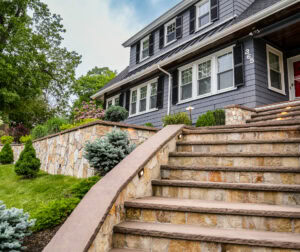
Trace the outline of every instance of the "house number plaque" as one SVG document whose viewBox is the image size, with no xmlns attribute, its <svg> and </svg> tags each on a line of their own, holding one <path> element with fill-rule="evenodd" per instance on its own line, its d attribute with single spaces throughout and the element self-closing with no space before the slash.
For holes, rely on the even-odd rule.
<svg viewBox="0 0 300 252">
<path fill-rule="evenodd" d="M 246 49 L 245 52 L 245 54 L 247 58 L 248 59 L 250 64 L 253 64 L 254 62 L 254 58 L 252 54 L 250 53 L 250 49 Z"/>
</svg>

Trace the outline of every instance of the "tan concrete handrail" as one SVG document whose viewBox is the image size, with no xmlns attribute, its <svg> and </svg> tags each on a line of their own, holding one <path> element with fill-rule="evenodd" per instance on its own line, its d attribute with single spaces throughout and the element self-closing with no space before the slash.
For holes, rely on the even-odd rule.
<svg viewBox="0 0 300 252">
<path fill-rule="evenodd" d="M 184 125 L 170 125 L 161 130 L 138 147 L 109 173 L 104 177 L 93 187 L 79 204 L 54 237 L 43 251 L 46 252 L 79 252 L 88 251 L 96 236 L 108 215 L 110 210 L 114 204 L 119 194 L 144 167 L 151 158 L 155 156 L 157 152 L 178 134 L 182 131 Z"/>
</svg>

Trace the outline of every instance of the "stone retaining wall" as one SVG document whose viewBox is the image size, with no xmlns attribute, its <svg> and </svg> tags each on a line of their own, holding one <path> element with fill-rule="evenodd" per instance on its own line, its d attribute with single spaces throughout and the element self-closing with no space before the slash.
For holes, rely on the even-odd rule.
<svg viewBox="0 0 300 252">
<path fill-rule="evenodd" d="M 140 126 L 123 124 L 121 123 L 116 123 L 101 121 L 97 121 L 89 124 L 53 135 L 34 141 L 33 145 L 36 150 L 38 158 L 40 159 L 42 164 L 41 169 L 51 174 L 59 174 L 68 175 L 80 178 L 86 178 L 94 175 L 94 169 L 90 167 L 87 161 L 83 156 L 83 150 L 84 146 L 87 141 L 93 141 L 111 131 L 115 127 L 127 132 L 132 143 L 140 144 L 156 133 L 159 129 Z M 14 153 L 15 160 L 17 160 L 21 151 L 23 150 L 23 145 L 12 145 Z M 1 151 L 2 146 L 0 146 Z"/>
<path fill-rule="evenodd" d="M 251 115 L 257 112 L 253 109 L 240 105 L 231 105 L 226 107 L 225 108 L 225 119 L 226 117 L 225 125 L 236 125 L 245 124 L 247 120 L 251 119 Z"/>
</svg>

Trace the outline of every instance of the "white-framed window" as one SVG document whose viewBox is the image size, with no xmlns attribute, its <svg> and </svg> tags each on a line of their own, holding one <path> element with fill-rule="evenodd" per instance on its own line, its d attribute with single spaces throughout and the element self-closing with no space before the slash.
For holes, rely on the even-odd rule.
<svg viewBox="0 0 300 252">
<path fill-rule="evenodd" d="M 158 78 L 156 78 L 131 89 L 130 102 L 130 116 L 134 116 L 150 112 L 157 110 L 157 84 Z"/>
<path fill-rule="evenodd" d="M 117 95 L 108 99 L 107 100 L 107 104 L 106 108 L 109 108 L 111 106 L 119 106 L 120 102 L 120 95 Z"/>
<path fill-rule="evenodd" d="M 191 100 L 198 99 L 213 95 L 224 92 L 230 91 L 236 89 L 234 85 L 233 53 L 233 45 L 214 54 L 207 56 L 185 66 L 179 68 L 179 103 L 183 103 Z"/>
<path fill-rule="evenodd" d="M 176 42 L 176 20 L 174 19 L 172 20 L 165 25 L 165 46 L 166 46 L 174 42 L 175 40 Z"/>
<path fill-rule="evenodd" d="M 210 10 L 210 0 L 206 0 L 204 1 L 200 1 L 196 6 L 197 19 L 196 20 L 196 30 L 198 30 L 202 29 L 207 26 L 211 23 Z"/>
<path fill-rule="evenodd" d="M 285 95 L 285 88 L 284 75 L 283 56 L 282 52 L 274 48 L 269 45 L 266 46 L 267 56 L 268 76 L 268 85 L 269 89 L 274 91 Z"/>
<path fill-rule="evenodd" d="M 140 57 L 140 61 L 142 61 L 146 59 L 150 56 L 150 37 L 149 36 L 145 37 L 142 41 L 141 39 L 141 48 Z"/>
</svg>

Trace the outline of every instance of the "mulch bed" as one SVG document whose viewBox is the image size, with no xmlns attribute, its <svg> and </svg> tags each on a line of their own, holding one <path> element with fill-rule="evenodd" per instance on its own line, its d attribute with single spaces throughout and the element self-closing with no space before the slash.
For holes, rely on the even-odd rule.
<svg viewBox="0 0 300 252">
<path fill-rule="evenodd" d="M 59 229 L 61 225 L 51 229 L 47 229 L 36 233 L 34 233 L 30 236 L 25 238 L 23 245 L 23 246 L 27 247 L 26 252 L 41 252 L 46 246 L 54 236 Z"/>
</svg>

